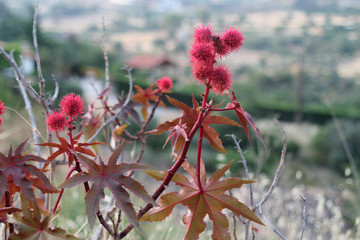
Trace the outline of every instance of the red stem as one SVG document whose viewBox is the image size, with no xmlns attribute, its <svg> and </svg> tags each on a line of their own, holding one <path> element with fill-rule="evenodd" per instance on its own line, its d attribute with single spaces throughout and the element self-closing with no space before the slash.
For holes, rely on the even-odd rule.
<svg viewBox="0 0 360 240">
<path fill-rule="evenodd" d="M 53 210 L 52 213 L 55 213 L 56 210 L 59 204 L 59 203 L 64 191 L 64 187 L 63 190 L 62 188 L 57 199 Z M 72 167 L 68 173 L 65 179 L 66 181 L 76 169 L 76 167 Z"/>
<path fill-rule="evenodd" d="M 155 201 L 164 191 L 170 182 L 172 178 L 177 171 L 185 160 L 191 141 L 199 127 L 202 125 L 204 114 L 207 114 L 208 111 L 201 111 L 193 127 L 190 131 L 188 135 L 188 139 L 185 143 L 179 158 L 173 166 L 168 170 L 167 174 L 160 185 L 153 194 L 152 197 Z M 139 220 L 144 214 L 150 210 L 154 206 L 149 203 L 142 208 L 141 208 L 137 214 Z M 125 237 L 134 227 L 133 225 L 129 224 L 119 235 L 116 239 L 121 239 Z M 204 95 L 202 104 L 202 108 L 205 109 L 208 96 L 209 95 L 210 87 L 208 84 L 206 87 Z"/>
<path fill-rule="evenodd" d="M 144 124 L 140 131 L 139 130 L 138 136 L 142 135 L 145 131 L 150 122 L 154 115 L 156 109 L 159 105 L 161 101 L 161 95 L 162 95 L 160 91 L 160 94 L 159 94 L 154 106 L 152 109 L 151 113 L 147 120 Z"/>
<path fill-rule="evenodd" d="M 203 132 L 203 127 L 202 124 L 199 128 L 199 138 L 198 142 L 197 159 L 197 164 L 196 168 L 197 172 L 197 178 L 199 190 L 201 193 L 202 191 L 201 172 L 201 152 L 202 148 Z"/>
<path fill-rule="evenodd" d="M 223 108 L 219 109 L 215 108 L 208 108 L 209 111 L 225 111 L 232 110 L 236 109 L 236 107 L 233 107 L 229 108 Z"/>
</svg>

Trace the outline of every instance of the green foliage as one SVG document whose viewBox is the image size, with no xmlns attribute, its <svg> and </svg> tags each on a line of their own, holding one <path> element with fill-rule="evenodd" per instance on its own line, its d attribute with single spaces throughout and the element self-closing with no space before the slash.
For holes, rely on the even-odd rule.
<svg viewBox="0 0 360 240">
<path fill-rule="evenodd" d="M 0 3 L 0 40 L 5 41 L 12 41 L 16 40 L 17 41 L 20 39 L 27 39 L 28 35 L 31 34 L 31 29 L 26 28 L 28 27 L 27 21 L 24 17 L 20 17 L 14 14 L 6 7 L 4 3 Z"/>
<path fill-rule="evenodd" d="M 345 168 L 349 166 L 349 162 L 345 152 L 344 148 L 337 131 L 335 126 L 333 122 L 329 122 L 329 123 L 322 127 L 320 129 L 318 133 L 314 138 L 311 145 L 312 145 L 313 156 L 312 158 L 314 162 L 322 166 L 327 166 L 338 172 L 339 174 L 343 174 Z M 340 124 L 343 130 L 346 140 L 355 159 L 360 159 L 360 150 L 359 146 L 360 138 L 360 122 L 353 120 L 340 120 Z M 360 162 L 356 160 L 357 167 L 360 167 Z"/>
<path fill-rule="evenodd" d="M 13 87 L 17 85 L 16 80 L 3 77 L 0 74 L 0 94 L 2 102 L 3 102 L 8 106 L 18 109 L 23 106 L 23 103 L 21 98 L 19 98 L 19 93 L 17 88 Z"/>
</svg>

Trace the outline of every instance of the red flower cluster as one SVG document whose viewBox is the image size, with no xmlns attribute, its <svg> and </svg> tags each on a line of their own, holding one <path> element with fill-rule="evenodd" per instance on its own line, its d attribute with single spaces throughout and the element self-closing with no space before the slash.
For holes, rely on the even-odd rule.
<svg viewBox="0 0 360 240">
<path fill-rule="evenodd" d="M 216 58 L 226 57 L 230 52 L 238 50 L 243 45 L 243 37 L 241 33 L 238 29 L 234 28 L 225 29 L 225 31 L 221 34 L 214 34 L 211 26 L 208 25 L 195 28 L 193 36 L 194 41 L 191 49 L 189 52 L 192 64 L 193 76 L 201 82 L 210 84 L 214 92 L 218 94 L 223 94 L 224 91 L 229 89 L 232 83 L 231 74 L 228 68 L 222 65 L 217 65 Z"/>
<path fill-rule="evenodd" d="M 157 80 L 157 84 L 159 89 L 165 91 L 167 91 L 171 89 L 173 84 L 172 79 L 166 76 L 163 77 Z"/>
<path fill-rule="evenodd" d="M 49 130 L 50 131 L 55 132 L 59 132 L 64 130 L 66 126 L 71 125 L 71 122 L 76 120 L 84 111 L 84 102 L 80 95 L 75 95 L 74 93 L 70 93 L 62 98 L 60 102 L 60 110 L 58 111 L 54 111 L 50 114 L 48 115 L 47 120 L 47 126 Z"/>
<path fill-rule="evenodd" d="M 5 108 L 3 101 L 2 103 L 0 99 L 0 115 L 4 115 L 3 114 L 5 113 L 6 107 Z M 3 122 L 3 118 L 0 116 L 0 126 Z"/>
</svg>

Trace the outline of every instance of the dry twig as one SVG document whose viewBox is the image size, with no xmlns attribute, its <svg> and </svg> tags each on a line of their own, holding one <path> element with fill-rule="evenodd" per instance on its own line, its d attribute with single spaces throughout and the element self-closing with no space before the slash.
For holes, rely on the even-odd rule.
<svg viewBox="0 0 360 240">
<path fill-rule="evenodd" d="M 303 238 L 304 233 L 307 221 L 306 208 L 307 210 L 307 199 L 304 197 L 300 195 L 300 197 L 303 201 L 304 203 L 302 217 L 303 221 L 301 235 L 300 240 L 304 239 Z"/>
<path fill-rule="evenodd" d="M 282 131 L 283 135 L 283 146 L 280 161 L 277 169 L 275 173 L 273 181 L 268 191 L 260 201 L 257 205 L 256 203 L 254 210 L 259 209 L 259 212 L 267 224 L 271 226 L 274 231 L 278 236 L 284 240 L 286 240 L 286 239 L 280 232 L 280 231 L 275 228 L 264 214 L 262 209 L 262 205 L 266 202 L 271 195 L 273 191 L 277 185 L 279 178 L 279 174 L 284 164 L 286 155 L 287 145 L 287 141 L 286 143 L 287 137 L 286 132 L 280 124 L 278 120 L 275 118 L 276 123 L 279 125 Z"/>
</svg>

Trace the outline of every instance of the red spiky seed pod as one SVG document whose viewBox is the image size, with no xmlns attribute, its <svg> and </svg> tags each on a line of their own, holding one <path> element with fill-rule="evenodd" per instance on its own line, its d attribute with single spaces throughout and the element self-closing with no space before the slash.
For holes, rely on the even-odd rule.
<svg viewBox="0 0 360 240">
<path fill-rule="evenodd" d="M 191 62 L 201 61 L 204 62 L 214 62 L 214 53 L 212 45 L 208 43 L 194 43 L 190 51 Z"/>
<path fill-rule="evenodd" d="M 211 82 L 212 90 L 217 94 L 223 94 L 225 90 L 231 89 L 230 88 L 232 84 L 232 75 L 227 67 L 221 65 L 213 69 L 211 76 L 210 75 L 209 79 Z"/>
<path fill-rule="evenodd" d="M 241 32 L 237 29 L 233 27 L 231 27 L 228 29 L 225 28 L 225 32 L 221 35 L 221 38 L 224 42 L 231 50 L 232 51 L 237 50 L 242 46 L 244 38 Z"/>
<path fill-rule="evenodd" d="M 173 85 L 173 83 L 172 79 L 166 76 L 163 77 L 157 80 L 157 84 L 159 89 L 162 90 L 167 91 L 171 89 Z"/>
<path fill-rule="evenodd" d="M 61 112 L 53 111 L 52 113 L 48 115 L 46 123 L 47 125 L 48 130 L 52 132 L 60 132 L 64 130 L 67 125 L 67 120 L 65 114 Z"/>
<path fill-rule="evenodd" d="M 204 43 L 211 43 L 213 34 L 212 26 L 208 25 L 207 26 L 201 25 L 203 26 L 196 26 L 198 27 L 194 29 L 194 32 L 193 37 L 195 42 Z"/>
<path fill-rule="evenodd" d="M 61 112 L 62 112 L 69 117 L 70 121 L 74 121 L 75 120 L 82 114 L 83 114 L 84 108 L 84 102 L 80 95 L 76 95 L 73 93 L 67 94 L 69 95 L 64 96 L 60 102 L 60 108 Z"/>
</svg>

